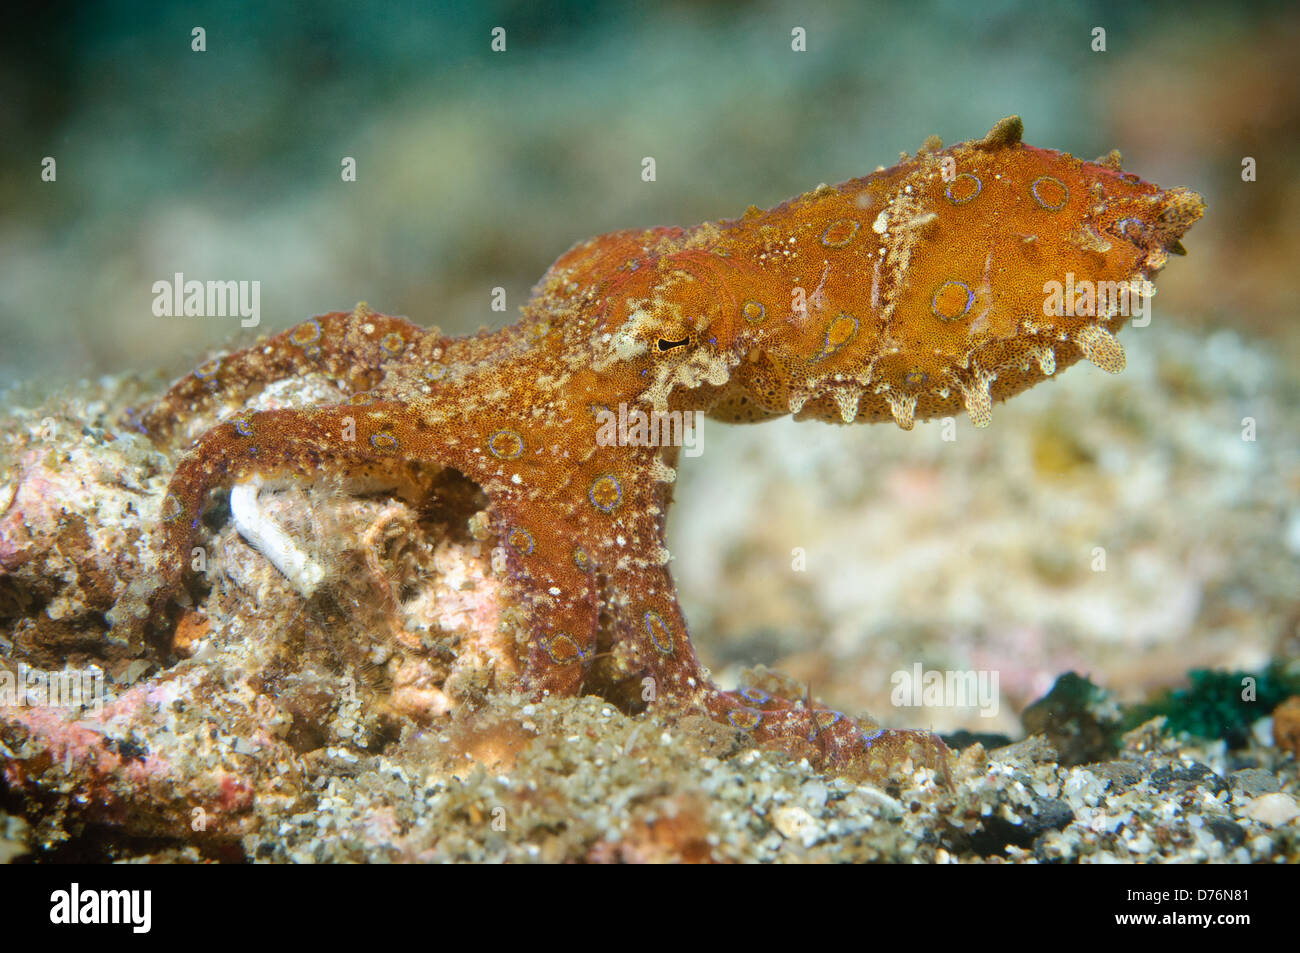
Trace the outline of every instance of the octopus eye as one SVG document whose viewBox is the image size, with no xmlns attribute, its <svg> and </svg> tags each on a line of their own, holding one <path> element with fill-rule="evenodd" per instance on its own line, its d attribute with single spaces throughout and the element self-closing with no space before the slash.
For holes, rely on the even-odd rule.
<svg viewBox="0 0 1300 953">
<path fill-rule="evenodd" d="M 1147 228 L 1144 222 L 1136 218 L 1125 218 L 1116 223 L 1115 230 L 1126 239 L 1136 244 L 1145 242 L 1147 238 Z"/>
<path fill-rule="evenodd" d="M 657 349 L 661 352 L 665 352 L 675 348 L 688 345 L 690 341 L 689 335 L 675 341 L 660 338 L 657 342 Z"/>
</svg>

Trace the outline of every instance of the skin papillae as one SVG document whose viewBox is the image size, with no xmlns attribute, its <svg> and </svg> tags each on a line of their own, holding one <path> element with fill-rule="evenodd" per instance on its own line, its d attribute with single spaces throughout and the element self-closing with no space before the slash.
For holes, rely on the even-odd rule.
<svg viewBox="0 0 1300 953">
<path fill-rule="evenodd" d="M 1183 188 L 1161 189 L 1121 170 L 1118 152 L 1092 163 L 1022 143 L 1020 118 L 1010 116 L 981 139 L 945 149 L 935 140 L 891 168 L 832 187 L 822 186 L 765 212 L 752 207 L 738 220 L 675 228 L 620 231 L 579 243 L 550 266 L 513 327 L 456 339 L 365 308 L 323 315 L 242 351 L 210 361 L 177 383 L 141 420 L 153 440 L 166 446 L 196 413 L 216 403 L 246 400 L 272 382 L 316 371 L 338 381 L 353 395 L 345 405 L 238 413 L 202 435 L 182 456 L 162 505 L 162 555 L 158 577 L 123 617 L 122 626 L 166 628 L 170 604 L 184 584 L 194 534 L 210 489 L 269 475 L 354 474 L 418 461 L 455 469 L 483 488 L 504 554 L 508 601 L 523 688 L 536 695 L 595 691 L 632 709 L 655 705 L 700 712 L 828 767 L 866 775 L 912 759 L 941 758 L 946 750 L 930 733 L 869 728 L 807 699 L 779 697 L 754 687 L 724 692 L 696 660 L 668 567 L 664 528 L 680 448 L 601 441 L 602 410 L 667 414 L 700 411 L 729 422 L 752 422 L 788 415 L 844 423 L 892 420 L 906 430 L 917 420 L 967 412 L 978 427 L 988 424 L 993 406 L 1085 358 L 1113 374 L 1125 365 L 1115 334 L 1138 299 L 1100 293 L 1078 309 L 1045 307 L 1049 282 L 1136 291 L 1182 248 L 1179 238 L 1204 212 L 1200 196 Z"/>
</svg>

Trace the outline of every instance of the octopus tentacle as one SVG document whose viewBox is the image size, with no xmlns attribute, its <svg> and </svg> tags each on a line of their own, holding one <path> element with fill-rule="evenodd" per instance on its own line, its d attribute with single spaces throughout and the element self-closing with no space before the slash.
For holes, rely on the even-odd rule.
<svg viewBox="0 0 1300 953">
<path fill-rule="evenodd" d="M 140 426 L 157 444 L 171 441 L 179 424 L 217 401 L 246 400 L 275 381 L 318 371 L 342 383 L 350 393 L 369 390 L 383 380 L 385 364 L 429 348 L 427 341 L 439 339 L 438 329 L 422 329 L 405 319 L 376 313 L 361 303 L 352 312 L 334 312 L 313 317 L 260 344 L 229 354 L 213 356 L 179 380 L 140 419 Z"/>
<path fill-rule="evenodd" d="M 160 517 L 162 534 L 157 580 L 142 602 L 127 605 L 115 613 L 115 628 L 125 625 L 127 634 L 141 627 L 148 632 L 164 619 L 170 600 L 179 592 L 191 563 L 191 549 L 210 490 L 255 477 L 291 476 L 310 478 L 325 472 L 356 472 L 366 466 L 388 471 L 404 460 L 437 461 L 446 438 L 395 403 L 375 402 L 361 406 L 348 404 L 310 410 L 279 410 L 244 414 L 210 429 L 180 461 L 161 504 Z"/>
<path fill-rule="evenodd" d="M 525 665 L 521 687 L 537 697 L 547 693 L 570 695 L 580 692 L 595 657 L 598 609 L 596 580 L 590 568 L 574 565 L 574 528 L 560 524 L 547 526 L 528 520 L 516 506 L 494 502 L 498 536 L 503 545 L 511 583 L 507 594 L 519 620 L 516 625 L 519 654 Z"/>
</svg>

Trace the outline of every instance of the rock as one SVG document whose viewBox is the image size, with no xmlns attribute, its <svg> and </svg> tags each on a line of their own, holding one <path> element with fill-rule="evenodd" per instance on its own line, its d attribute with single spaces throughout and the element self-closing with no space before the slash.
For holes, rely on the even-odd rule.
<svg viewBox="0 0 1300 953">
<path fill-rule="evenodd" d="M 994 761 L 1031 763 L 1038 762 L 1053 762 L 1057 760 L 1057 753 L 1050 741 L 1040 735 L 1034 735 L 1014 744 L 993 750 L 988 755 L 989 759 Z"/>
<path fill-rule="evenodd" d="M 1242 826 L 1226 818 L 1213 817 L 1205 819 L 1205 827 L 1228 848 L 1235 847 L 1244 842 L 1247 832 Z"/>
<path fill-rule="evenodd" d="M 783 805 L 773 810 L 772 817 L 774 826 L 782 836 L 789 840 L 799 841 L 806 847 L 812 846 L 820 837 L 820 825 L 807 810 L 796 805 Z"/>
<path fill-rule="evenodd" d="M 1184 790 L 1191 787 L 1209 790 L 1216 795 L 1228 789 L 1228 783 L 1207 766 L 1198 762 L 1194 762 L 1184 767 L 1168 767 L 1160 768 L 1152 774 L 1150 780 L 1155 791 L 1163 793 L 1172 790 Z"/>
<path fill-rule="evenodd" d="M 970 847 L 983 856 L 1004 852 L 1008 845 L 1030 849 L 1041 836 L 1052 831 L 1064 830 L 1074 819 L 1074 812 L 1067 802 L 1058 799 L 1035 797 L 1031 812 L 1026 815 L 1017 815 L 1014 820 L 994 814 L 984 819 L 983 830 L 974 834 L 970 839 Z"/>
<path fill-rule="evenodd" d="M 1275 746 L 1284 751 L 1288 751 L 1300 759 L 1300 696 L 1292 696 L 1276 708 L 1273 713 L 1273 737 Z"/>
<path fill-rule="evenodd" d="M 1273 773 L 1257 768 L 1250 768 L 1233 772 L 1230 777 L 1233 785 L 1249 796 L 1253 797 L 1278 791 L 1281 786 L 1280 780 Z"/>
<path fill-rule="evenodd" d="M 1093 773 L 1109 782 L 1113 791 L 1122 791 L 1139 782 L 1145 774 L 1145 770 L 1142 764 L 1132 761 L 1117 760 L 1087 766 Z"/>
<path fill-rule="evenodd" d="M 1279 827 L 1287 824 L 1300 815 L 1300 807 L 1290 795 L 1283 793 L 1269 793 L 1254 799 L 1243 813 L 1246 817 L 1272 827 Z"/>
<path fill-rule="evenodd" d="M 1084 677 L 1072 672 L 1059 677 L 1050 692 L 1023 712 L 1022 721 L 1028 733 L 1045 735 L 1059 753 L 1062 765 L 1073 766 L 1109 757 L 1116 750 L 1119 731 L 1119 710 L 1111 696 Z"/>
</svg>

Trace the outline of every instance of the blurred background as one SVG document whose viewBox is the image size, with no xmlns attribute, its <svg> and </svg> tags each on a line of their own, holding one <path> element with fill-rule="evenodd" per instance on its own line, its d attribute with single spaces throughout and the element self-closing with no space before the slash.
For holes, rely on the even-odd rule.
<svg viewBox="0 0 1300 953">
<path fill-rule="evenodd" d="M 826 662 L 864 646 L 929 644 L 927 660 L 1026 668 L 1019 692 L 1031 698 L 1064 663 L 1122 678 L 1123 660 L 1154 651 L 1150 681 L 1178 677 L 1188 639 L 1211 638 L 1205 659 L 1222 664 L 1259 661 L 1286 644 L 1300 542 L 1295 415 L 1297 341 L 1295 262 L 1300 259 L 1300 86 L 1295 67 L 1300 21 L 1295 4 L 1040 3 L 1035 0 L 784 3 L 354 3 L 19 2 L 6 13 L 0 86 L 0 384 L 60 382 L 126 372 L 175 376 L 222 349 L 359 301 L 457 334 L 507 323 L 549 263 L 577 240 L 612 229 L 722 219 L 890 164 L 934 133 L 949 143 L 982 135 L 1001 116 L 1020 113 L 1028 142 L 1092 157 L 1120 148 L 1127 168 L 1158 184 L 1198 189 L 1210 209 L 1162 278 L 1151 335 L 1126 334 L 1133 371 L 1119 385 L 1090 368 L 998 412 L 986 443 L 968 440 L 940 466 L 936 439 L 879 428 L 714 428 L 697 476 L 684 469 L 674 547 L 689 613 L 704 637 L 734 640 L 705 656 L 769 661 L 826 685 L 846 704 L 879 700 L 853 667 Z M 191 278 L 261 281 L 262 326 L 241 332 L 237 318 L 155 318 L 152 284 L 179 271 Z M 1036 552 L 1028 535 L 1048 538 L 1057 497 L 1080 525 L 1079 554 L 1104 537 L 1145 532 L 1156 554 L 1135 577 L 1132 563 L 1107 577 L 1128 595 L 1073 586 L 1086 555 Z M 934 537 L 921 571 L 961 605 L 937 604 L 879 543 Z M 1115 434 L 1063 437 L 1095 404 L 1111 400 L 1138 458 L 1115 457 Z M 1210 610 L 1211 582 L 1243 574 L 1252 581 L 1228 592 L 1253 620 L 1246 635 Z M 1016 510 L 999 490 L 1014 465 L 1047 512 Z M 990 552 L 944 536 L 936 500 L 975 527 Z M 1273 444 L 1242 449 L 1237 420 L 1251 410 L 1268 419 Z M 872 537 L 829 539 L 808 529 L 829 517 Z M 785 565 L 796 544 L 818 553 L 804 578 Z M 817 633 L 821 663 L 797 658 L 809 633 Z M 506 287 L 510 313 L 490 311 L 492 287 Z M 971 649 L 990 629 L 1002 633 L 994 651 Z M 1006 566 L 1033 590 L 1011 598 Z M 1103 483 L 1123 500 L 1101 493 L 1093 510 L 1076 510 Z M 657 182 L 641 181 L 642 157 L 656 158 Z M 1201 511 L 1207 500 L 1222 498 L 1220 525 Z M 341 181 L 343 157 L 356 158 L 357 181 Z M 1244 156 L 1256 159 L 1257 182 L 1241 181 Z M 41 181 L 45 156 L 57 160 L 57 182 Z M 1150 433 L 1132 433 L 1130 396 Z M 806 52 L 791 51 L 793 28 L 806 30 Z M 505 28 L 506 51 L 491 50 L 492 28 Z M 193 28 L 205 30 L 206 52 L 191 50 Z M 1092 50 L 1094 28 L 1105 29 L 1105 52 Z"/>
</svg>

